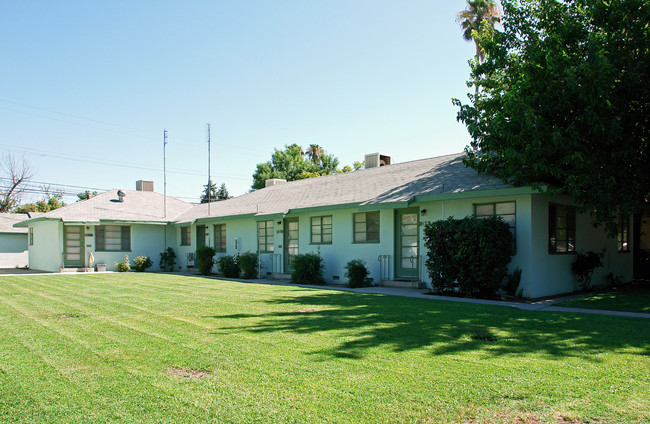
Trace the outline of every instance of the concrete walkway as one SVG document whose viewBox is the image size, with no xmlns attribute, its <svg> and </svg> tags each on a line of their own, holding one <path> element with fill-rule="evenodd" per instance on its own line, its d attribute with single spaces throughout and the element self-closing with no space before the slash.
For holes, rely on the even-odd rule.
<svg viewBox="0 0 650 424">
<path fill-rule="evenodd" d="M 207 277 L 212 278 L 258 284 L 284 285 L 288 286 L 329 290 L 346 291 L 360 293 L 388 295 L 445 301 L 480 304 L 499 306 L 512 307 L 524 310 L 558 312 L 565 312 L 604 315 L 643 318 L 650 319 L 650 313 L 644 313 L 565 307 L 553 306 L 554 303 L 558 303 L 573 298 L 581 297 L 581 295 L 574 295 L 536 301 L 507 301 L 476 299 L 465 298 L 446 296 L 440 296 L 428 294 L 428 289 L 417 289 L 376 286 L 352 289 L 343 285 L 327 285 L 323 286 L 303 285 L 299 285 L 293 284 L 286 280 L 281 280 L 259 279 L 253 280 L 231 279 L 220 277 Z M 196 274 L 187 274 L 192 275 L 196 276 Z"/>
</svg>

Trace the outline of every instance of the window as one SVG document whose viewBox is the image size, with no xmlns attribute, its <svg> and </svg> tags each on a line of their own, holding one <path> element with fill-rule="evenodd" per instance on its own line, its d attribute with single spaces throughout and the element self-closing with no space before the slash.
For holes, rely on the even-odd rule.
<svg viewBox="0 0 650 424">
<path fill-rule="evenodd" d="M 216 252 L 226 252 L 226 224 L 219 224 L 214 226 L 214 248 Z"/>
<path fill-rule="evenodd" d="M 188 227 L 182 227 L 180 228 L 181 234 L 181 246 L 187 246 L 191 245 L 191 227 L 187 226 Z"/>
<path fill-rule="evenodd" d="M 508 225 L 513 237 L 513 253 L 515 253 L 516 241 L 516 202 L 495 202 L 497 203 L 480 204 L 475 205 L 475 215 L 477 218 L 496 217 L 502 218 Z"/>
<path fill-rule="evenodd" d="M 575 208 L 572 206 L 549 204 L 549 243 L 548 248 L 550 254 L 566 254 L 575 252 L 575 227 L 576 217 Z"/>
<path fill-rule="evenodd" d="M 258 221 L 258 249 L 260 253 L 272 253 L 274 250 L 274 223 L 271 219 L 266 221 Z"/>
<path fill-rule="evenodd" d="M 311 217 L 311 244 L 332 244 L 332 216 L 323 216 L 319 217 Z"/>
<path fill-rule="evenodd" d="M 358 213 L 354 214 L 354 243 L 379 243 L 379 212 L 369 212 L 367 213 Z"/>
<path fill-rule="evenodd" d="M 28 235 L 29 243 L 30 246 L 34 244 L 34 231 L 33 227 L 30 227 L 28 231 Z"/>
<path fill-rule="evenodd" d="M 629 234 L 630 222 L 629 215 L 623 215 L 618 217 L 618 227 L 617 248 L 618 252 L 630 252 L 629 238 Z"/>
<path fill-rule="evenodd" d="M 107 225 L 105 226 L 101 225 L 96 228 L 96 251 L 130 251 L 131 247 L 130 232 L 130 227 L 128 226 Z"/>
</svg>

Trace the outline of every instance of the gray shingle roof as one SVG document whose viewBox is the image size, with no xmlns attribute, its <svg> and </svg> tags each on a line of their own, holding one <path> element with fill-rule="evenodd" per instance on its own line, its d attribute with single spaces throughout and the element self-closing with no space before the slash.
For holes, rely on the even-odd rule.
<svg viewBox="0 0 650 424">
<path fill-rule="evenodd" d="M 165 218 L 163 208 L 164 196 L 158 193 L 143 191 L 122 190 L 126 195 L 123 202 L 119 202 L 117 194 L 118 190 L 114 189 L 89 199 L 77 202 L 41 215 L 34 219 L 59 219 L 65 222 L 97 222 L 101 220 L 111 221 L 152 222 L 164 222 L 171 221 L 177 216 L 191 208 L 192 204 L 167 196 L 167 213 Z"/>
<path fill-rule="evenodd" d="M 13 225 L 17 223 L 28 219 L 30 217 L 26 214 L 8 213 L 0 213 L 0 233 L 27 233 L 27 228 L 14 228 Z"/>
<path fill-rule="evenodd" d="M 261 189 L 232 199 L 211 203 L 209 217 L 222 217 L 242 215 L 264 215 L 281 214 L 292 210 L 348 204 L 355 205 L 365 205 L 411 201 L 415 196 L 457 193 L 470 191 L 512 188 L 499 179 L 485 174 L 479 174 L 462 163 L 463 153 L 457 154 L 389 165 L 352 172 L 289 182 Z M 185 223 L 208 217 L 207 204 L 195 206 L 175 219 L 176 222 Z"/>
</svg>

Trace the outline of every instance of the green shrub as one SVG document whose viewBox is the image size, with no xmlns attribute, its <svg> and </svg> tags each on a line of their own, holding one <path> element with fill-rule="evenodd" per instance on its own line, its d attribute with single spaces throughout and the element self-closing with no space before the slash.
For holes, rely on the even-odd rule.
<svg viewBox="0 0 650 424">
<path fill-rule="evenodd" d="M 238 255 L 237 262 L 241 271 L 243 278 L 248 279 L 253 279 L 258 278 L 259 265 L 258 258 L 258 254 L 253 252 L 245 252 Z"/>
<path fill-rule="evenodd" d="M 197 265 L 201 274 L 206 275 L 210 275 L 214 264 L 213 259 L 216 252 L 214 248 L 205 245 L 200 247 L 196 251 L 196 257 Z"/>
<path fill-rule="evenodd" d="M 319 285 L 326 284 L 323 277 L 324 273 L 324 265 L 322 257 L 317 253 L 307 253 L 303 254 L 295 255 L 292 259 L 293 272 L 291 274 L 291 282 L 297 284 L 317 284 Z"/>
<path fill-rule="evenodd" d="M 118 272 L 128 272 L 131 268 L 128 256 L 126 254 L 125 257 L 123 261 L 117 262 L 115 264 L 116 268 Z"/>
<path fill-rule="evenodd" d="M 593 273 L 595 269 L 603 265 L 601 260 L 601 256 L 592 251 L 589 251 L 585 253 L 578 253 L 576 260 L 572 263 L 571 268 L 572 272 L 578 277 L 578 282 L 582 291 L 586 291 L 590 286 Z"/>
<path fill-rule="evenodd" d="M 134 259 L 134 270 L 137 272 L 143 272 L 147 269 L 153 266 L 153 262 L 149 257 L 145 256 L 139 256 L 135 258 Z"/>
<path fill-rule="evenodd" d="M 174 271 L 176 254 L 172 247 L 168 247 L 164 252 L 160 253 L 160 261 L 159 265 L 161 270 L 166 271 Z"/>
<path fill-rule="evenodd" d="M 360 259 L 354 259 L 347 262 L 345 267 L 346 271 L 345 276 L 348 280 L 348 286 L 353 288 L 366 287 L 371 286 L 367 279 L 369 272 L 364 261 Z"/>
<path fill-rule="evenodd" d="M 230 255 L 225 256 L 217 258 L 217 264 L 219 271 L 224 277 L 231 278 L 238 278 L 240 274 L 240 268 L 238 262 L 237 257 Z"/>
<path fill-rule="evenodd" d="M 507 268 L 512 256 L 513 241 L 509 226 L 500 218 L 496 217 L 480 219 L 471 216 L 460 219 L 448 219 L 427 224 L 424 231 L 427 250 L 426 266 L 435 292 L 443 294 L 452 294 L 470 297 L 493 297 L 508 273 Z"/>
</svg>

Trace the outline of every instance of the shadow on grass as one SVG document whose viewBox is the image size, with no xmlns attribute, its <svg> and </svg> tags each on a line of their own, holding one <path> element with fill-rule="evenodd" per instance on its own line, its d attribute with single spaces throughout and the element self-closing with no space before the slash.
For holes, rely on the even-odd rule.
<svg viewBox="0 0 650 424">
<path fill-rule="evenodd" d="M 291 332 L 299 334 L 321 334 L 331 332 L 339 341 L 334 348 L 313 352 L 336 357 L 361 358 L 371 349 L 379 347 L 399 351 L 427 348 L 434 355 L 453 354 L 466 351 L 481 351 L 488 356 L 516 355 L 530 353 L 546 354 L 555 357 L 579 357 L 594 361 L 598 353 L 629 349 L 635 354 L 650 355 L 650 326 L 642 319 L 559 313 L 524 311 L 511 308 L 376 295 L 319 292 L 278 297 L 261 301 L 274 305 L 274 311 L 211 316 L 220 320 L 232 320 L 232 324 L 220 329 L 230 333 L 237 331 L 256 333 Z M 276 311 L 282 305 L 286 306 L 286 310 Z"/>
</svg>

